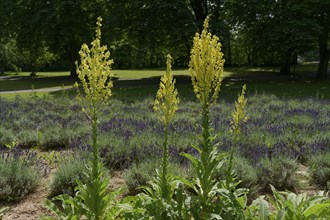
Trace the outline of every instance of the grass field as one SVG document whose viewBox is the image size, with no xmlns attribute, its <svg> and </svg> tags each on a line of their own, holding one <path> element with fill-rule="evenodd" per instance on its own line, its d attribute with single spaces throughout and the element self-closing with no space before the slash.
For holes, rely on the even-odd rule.
<svg viewBox="0 0 330 220">
<path fill-rule="evenodd" d="M 329 81 L 318 81 L 310 77 L 311 73 L 315 72 L 316 68 L 316 64 L 299 65 L 292 69 L 295 73 L 291 76 L 286 76 L 280 75 L 277 68 L 271 67 L 258 68 L 242 67 L 237 67 L 225 68 L 224 75 L 225 79 L 222 88 L 221 96 L 225 98 L 236 97 L 243 84 L 247 84 L 249 93 L 259 93 L 274 94 L 280 97 L 309 97 L 330 98 L 330 85 Z M 36 78 L 31 78 L 27 72 L 20 73 L 7 73 L 0 78 L 0 97 L 12 98 L 18 95 L 25 97 L 33 95 L 42 96 L 49 95 L 60 96 L 64 91 L 32 91 L 33 89 L 58 88 L 62 87 L 68 90 L 63 93 L 75 94 L 75 91 L 70 89 L 76 80 L 70 77 L 68 72 L 42 72 L 38 73 Z M 126 100 L 133 100 L 154 95 L 158 87 L 160 74 L 161 76 L 165 71 L 161 69 L 156 69 L 152 70 L 114 70 L 114 94 L 115 98 Z M 191 83 L 188 70 L 185 69 L 181 70 L 173 70 L 177 82 L 177 86 L 181 97 L 188 100 L 194 97 L 192 92 Z M 17 91 L 19 90 L 32 90 L 26 93 L 13 93 L 7 94 L 1 92 L 6 91 Z"/>
</svg>

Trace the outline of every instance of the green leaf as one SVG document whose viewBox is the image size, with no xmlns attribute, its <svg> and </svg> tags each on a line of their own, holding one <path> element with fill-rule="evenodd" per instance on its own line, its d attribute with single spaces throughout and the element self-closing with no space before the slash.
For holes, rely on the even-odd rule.
<svg viewBox="0 0 330 220">
<path fill-rule="evenodd" d="M 186 153 L 181 153 L 181 156 L 183 156 L 190 160 L 192 163 L 194 167 L 198 166 L 199 162 L 197 158 L 196 158 L 190 154 Z"/>
<path fill-rule="evenodd" d="M 223 220 L 223 219 L 220 215 L 216 214 L 211 214 L 210 216 L 211 218 L 209 219 L 216 220 Z"/>
<path fill-rule="evenodd" d="M 309 216 L 313 215 L 318 216 L 325 210 L 330 208 L 330 203 L 323 203 L 321 204 L 315 204 L 311 206 L 310 206 L 303 212 L 303 216 L 309 217 Z"/>
<path fill-rule="evenodd" d="M 268 220 L 269 218 L 269 205 L 267 201 L 261 198 L 259 200 L 259 214 L 260 220 Z"/>
<path fill-rule="evenodd" d="M 277 209 L 282 209 L 285 201 L 285 198 L 281 195 L 279 193 L 271 184 L 270 186 L 273 193 L 274 199 L 273 205 L 277 207 Z"/>
<path fill-rule="evenodd" d="M 276 216 L 276 220 L 284 220 L 286 216 L 287 210 L 288 209 L 281 209 Z"/>
</svg>

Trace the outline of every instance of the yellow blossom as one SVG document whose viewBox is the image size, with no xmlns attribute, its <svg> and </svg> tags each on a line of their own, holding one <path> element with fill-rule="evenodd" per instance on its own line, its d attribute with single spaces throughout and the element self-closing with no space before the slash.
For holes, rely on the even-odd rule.
<svg viewBox="0 0 330 220">
<path fill-rule="evenodd" d="M 193 88 L 197 98 L 199 100 L 203 103 L 211 103 L 215 102 L 218 96 L 222 79 L 224 62 L 223 55 L 221 51 L 221 45 L 217 36 L 211 34 L 208 30 L 208 17 L 204 22 L 204 29 L 201 34 L 196 33 L 196 34 L 193 40 L 193 48 L 191 49 L 191 53 L 189 66 L 189 70 L 192 80 Z"/>
<path fill-rule="evenodd" d="M 113 64 L 113 60 L 110 57 L 110 53 L 107 48 L 107 46 L 101 46 L 101 25 L 102 19 L 100 16 L 97 21 L 96 36 L 95 40 L 91 44 L 91 48 L 89 48 L 87 44 L 83 44 L 79 52 L 81 59 L 80 64 L 76 63 L 77 67 L 77 75 L 81 82 L 84 91 L 86 96 L 85 97 L 87 101 L 91 101 L 93 103 L 101 103 L 105 101 L 112 95 L 111 90 L 113 86 L 111 79 L 113 75 L 111 69 L 111 65 Z M 78 88 L 78 82 L 74 86 Z"/>
<path fill-rule="evenodd" d="M 156 99 L 154 103 L 154 109 L 155 111 L 159 111 L 161 116 L 161 119 L 167 126 L 169 123 L 178 109 L 179 100 L 177 91 L 175 88 L 175 79 L 173 79 L 173 76 L 171 68 L 171 59 L 172 59 L 170 55 L 167 55 L 167 67 L 166 71 L 161 78 L 159 89 L 156 95 Z"/>
<path fill-rule="evenodd" d="M 246 114 L 244 110 L 246 103 L 245 92 L 246 94 L 246 85 L 244 85 L 242 89 L 242 91 L 238 98 L 238 99 L 235 103 L 235 110 L 232 114 L 231 128 L 231 132 L 237 135 L 240 133 L 240 125 L 245 122 L 246 122 L 247 118 Z"/>
</svg>

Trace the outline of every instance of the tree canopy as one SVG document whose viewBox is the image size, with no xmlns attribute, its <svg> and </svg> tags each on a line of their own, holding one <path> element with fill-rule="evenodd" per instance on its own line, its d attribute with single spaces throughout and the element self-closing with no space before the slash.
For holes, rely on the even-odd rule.
<svg viewBox="0 0 330 220">
<path fill-rule="evenodd" d="M 210 15 L 210 31 L 221 38 L 226 65 L 278 65 L 282 74 L 290 74 L 290 65 L 296 62 L 298 56 L 303 57 L 308 53 L 319 54 L 314 60 L 319 60 L 318 77 L 323 78 L 329 77 L 328 66 L 330 55 L 329 36 L 330 22 L 330 0 L 165 0 L 53 0 L 46 1 L 40 0 L 1 0 L 0 5 L 0 72 L 18 67 L 31 71 L 38 71 L 46 68 L 51 69 L 68 69 L 75 75 L 75 62 L 78 57 L 78 52 L 82 44 L 91 41 L 94 31 L 94 24 L 98 15 L 104 19 L 102 43 L 108 45 L 115 61 L 114 68 L 152 68 L 164 66 L 166 54 L 172 53 L 174 67 L 186 67 L 189 59 L 189 53 L 192 46 L 192 39 L 197 31 L 201 32 L 203 21 Z"/>
</svg>

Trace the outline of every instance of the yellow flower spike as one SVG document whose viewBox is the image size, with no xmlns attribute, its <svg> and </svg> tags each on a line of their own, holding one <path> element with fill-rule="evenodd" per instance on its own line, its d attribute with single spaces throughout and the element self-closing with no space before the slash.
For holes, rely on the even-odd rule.
<svg viewBox="0 0 330 220">
<path fill-rule="evenodd" d="M 240 133 L 240 125 L 245 122 L 246 122 L 248 117 L 246 115 L 244 109 L 247 101 L 245 97 L 246 89 L 246 84 L 242 87 L 242 91 L 238 98 L 238 99 L 235 103 L 235 110 L 232 114 L 231 128 L 231 132 L 237 135 Z"/>
<path fill-rule="evenodd" d="M 167 55 L 167 67 L 166 71 L 161 78 L 159 88 L 156 95 L 156 99 L 154 103 L 154 109 L 155 111 L 159 111 L 161 115 L 161 119 L 164 123 L 164 124 L 168 125 L 178 108 L 179 101 L 177 89 L 176 91 L 175 86 L 175 81 L 173 77 L 171 66 L 171 61 L 172 59 L 170 55 Z"/>
<path fill-rule="evenodd" d="M 111 91 L 113 85 L 111 81 L 112 73 L 111 67 L 113 60 L 109 59 L 111 53 L 107 50 L 107 46 L 101 46 L 101 25 L 102 19 L 100 16 L 97 21 L 96 36 L 95 40 L 91 44 L 91 48 L 89 48 L 87 44 L 83 44 L 79 52 L 81 59 L 79 66 L 76 62 L 77 68 L 77 75 L 81 82 L 85 95 L 86 101 L 91 101 L 91 102 L 100 104 L 107 100 L 112 94 Z"/>
<path fill-rule="evenodd" d="M 192 80 L 194 91 L 198 100 L 199 100 L 203 103 L 209 102 L 210 104 L 216 101 L 218 97 L 219 92 L 222 79 L 224 62 L 223 55 L 221 51 L 221 45 L 218 37 L 208 32 L 208 27 L 209 19 L 207 18 L 204 22 L 204 28 L 201 34 L 196 33 L 196 34 L 193 40 L 193 48 L 191 49 L 191 53 L 189 65 L 189 70 Z"/>
</svg>

